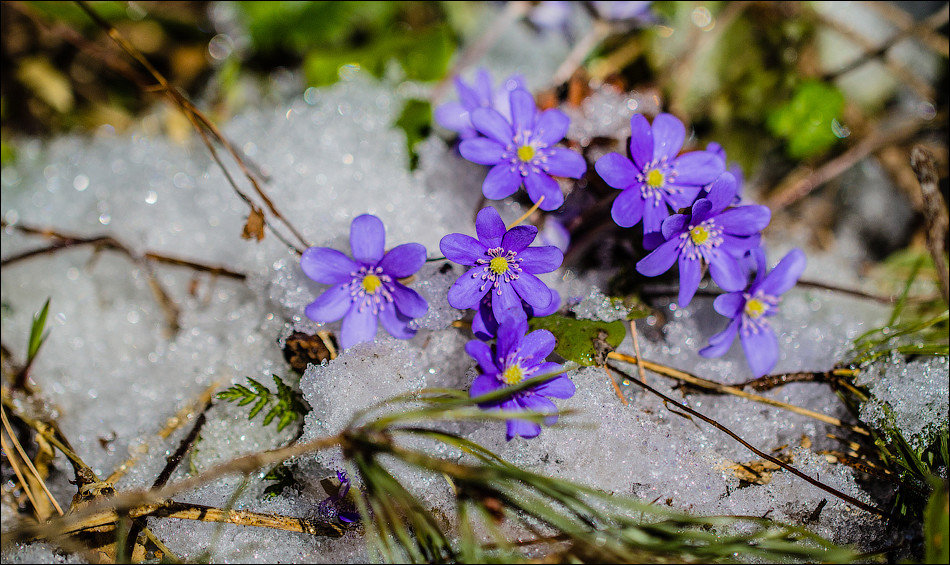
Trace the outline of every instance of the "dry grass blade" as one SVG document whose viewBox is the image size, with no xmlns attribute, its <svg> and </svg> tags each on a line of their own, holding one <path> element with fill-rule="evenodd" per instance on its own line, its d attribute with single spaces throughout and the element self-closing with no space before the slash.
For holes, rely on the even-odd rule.
<svg viewBox="0 0 950 565">
<path fill-rule="evenodd" d="M 20 464 L 15 453 L 14 453 L 6 439 L 7 435 L 4 429 L 4 433 L 0 434 L 0 445 L 16 475 L 24 492 L 27 496 L 31 503 L 37 516 L 38 520 L 42 521 L 42 512 L 41 507 L 34 496 L 27 480 L 24 476 L 20 468 Z"/>
<path fill-rule="evenodd" d="M 948 271 L 946 241 L 950 220 L 948 220 L 947 206 L 940 191 L 938 174 L 934 156 L 920 145 L 914 147 L 911 153 L 911 164 L 919 182 L 922 198 L 926 227 L 927 246 L 933 260 L 945 302 L 950 304 L 950 275 Z"/>
<path fill-rule="evenodd" d="M 43 478 L 36 469 L 29 457 L 28 457 L 14 433 L 7 417 L 6 411 L 0 404 L 0 416 L 2 420 L 3 427 L 9 436 L 21 458 L 32 474 L 35 480 L 40 486 L 60 516 L 63 516 L 63 511 L 53 495 L 49 490 Z M 4 450 L 9 454 L 9 448 L 4 444 Z"/>
</svg>

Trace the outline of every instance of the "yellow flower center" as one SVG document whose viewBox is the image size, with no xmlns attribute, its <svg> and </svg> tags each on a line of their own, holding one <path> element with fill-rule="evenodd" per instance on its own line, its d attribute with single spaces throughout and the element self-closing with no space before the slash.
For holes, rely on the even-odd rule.
<svg viewBox="0 0 950 565">
<path fill-rule="evenodd" d="M 365 276 L 361 282 L 361 285 L 367 293 L 373 294 L 382 286 L 382 282 L 378 276 L 371 274 Z"/>
<path fill-rule="evenodd" d="M 524 377 L 523 369 L 518 365 L 513 365 L 506 369 L 501 376 L 502 380 L 509 385 L 513 385 L 522 381 Z"/>
<path fill-rule="evenodd" d="M 517 151 L 517 155 L 520 160 L 524 162 L 527 162 L 534 158 L 536 151 L 534 147 L 530 145 L 524 145 L 519 147 Z"/>
<path fill-rule="evenodd" d="M 655 188 L 663 186 L 665 179 L 663 173 L 656 169 L 652 169 L 648 174 L 646 180 L 647 184 L 652 187 Z"/>
<path fill-rule="evenodd" d="M 690 230 L 689 234 L 692 241 L 695 245 L 702 245 L 709 239 L 710 235 L 709 231 L 705 227 L 701 226 L 696 226 Z"/>
<path fill-rule="evenodd" d="M 768 307 L 763 301 L 754 298 L 747 301 L 744 308 L 745 314 L 751 318 L 756 319 L 765 313 Z"/>
<path fill-rule="evenodd" d="M 509 265 L 507 259 L 503 257 L 494 257 L 489 263 L 489 267 L 491 271 L 497 275 L 503 274 L 508 271 Z"/>
</svg>

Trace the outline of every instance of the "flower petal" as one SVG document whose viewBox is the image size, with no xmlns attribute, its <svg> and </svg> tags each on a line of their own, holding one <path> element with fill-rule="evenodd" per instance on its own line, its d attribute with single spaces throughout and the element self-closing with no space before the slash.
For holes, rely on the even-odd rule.
<svg viewBox="0 0 950 565">
<path fill-rule="evenodd" d="M 501 246 L 504 250 L 518 253 L 524 250 L 531 244 L 537 235 L 538 229 L 532 225 L 520 225 L 507 230 L 502 239 Z"/>
<path fill-rule="evenodd" d="M 489 290 L 491 294 L 492 305 L 492 312 L 495 318 L 501 325 L 527 318 L 523 308 L 521 298 L 510 283 L 501 283 L 498 288 Z"/>
<path fill-rule="evenodd" d="M 515 133 L 533 131 L 535 125 L 537 113 L 537 107 L 533 97 L 526 89 L 516 89 L 510 93 L 509 98 L 511 106 L 512 124 Z"/>
<path fill-rule="evenodd" d="M 663 197 L 675 212 L 683 208 L 689 208 L 697 198 L 702 189 L 701 186 L 680 184 L 676 182 L 665 185 Z"/>
<path fill-rule="evenodd" d="M 535 394 L 529 395 L 520 395 L 516 397 L 517 403 L 526 410 L 550 415 L 543 420 L 546 425 L 551 425 L 555 424 L 558 418 L 558 410 L 555 404 L 547 398 L 541 395 Z"/>
<path fill-rule="evenodd" d="M 706 151 L 713 154 L 719 158 L 724 161 L 726 160 L 726 153 L 723 147 L 719 143 L 715 142 L 710 142 L 707 146 Z"/>
<path fill-rule="evenodd" d="M 652 129 L 647 119 L 641 114 L 637 114 L 631 117 L 631 135 L 629 147 L 632 161 L 636 164 L 637 168 L 642 171 L 650 164 L 653 159 L 654 151 L 654 138 Z"/>
<path fill-rule="evenodd" d="M 459 233 L 445 235 L 441 240 L 439 246 L 440 250 L 445 257 L 453 262 L 465 265 L 474 265 L 477 259 L 486 255 L 487 247 L 473 237 Z"/>
<path fill-rule="evenodd" d="M 425 315 L 428 310 L 428 306 L 426 300 L 414 290 L 407 287 L 398 282 L 394 282 L 392 292 L 394 303 L 399 312 L 410 319 L 419 318 Z"/>
<path fill-rule="evenodd" d="M 611 187 L 622 190 L 638 183 L 636 177 L 640 172 L 631 161 L 619 153 L 614 152 L 606 154 L 597 160 L 594 165 L 595 170 L 602 179 Z"/>
<path fill-rule="evenodd" d="M 689 217 L 684 214 L 674 214 L 664 220 L 661 227 L 661 232 L 664 240 L 668 240 L 678 235 L 687 229 L 689 222 Z"/>
<path fill-rule="evenodd" d="M 491 248 L 499 246 L 503 237 L 506 232 L 506 227 L 497 210 L 491 206 L 487 206 L 479 211 L 477 215 L 475 224 L 478 240 L 487 247 Z"/>
<path fill-rule="evenodd" d="M 727 233 L 738 236 L 748 236 L 756 234 L 762 231 L 769 223 L 771 216 L 771 211 L 767 206 L 759 205 L 745 205 L 726 210 L 717 216 L 716 221 Z"/>
<path fill-rule="evenodd" d="M 651 198 L 644 201 L 643 218 L 643 229 L 645 233 L 661 231 L 662 222 L 671 214 L 665 201 L 661 200 L 658 201 Z"/>
<path fill-rule="evenodd" d="M 341 330 L 341 339 L 340 344 L 344 349 L 348 349 L 357 344 L 363 342 L 369 342 L 374 340 L 377 330 L 377 315 L 373 313 L 371 308 L 366 307 L 361 310 L 358 304 L 354 303 L 343 319 Z"/>
<path fill-rule="evenodd" d="M 648 255 L 639 261 L 636 266 L 637 271 L 645 276 L 654 277 L 664 273 L 669 270 L 676 261 L 679 254 L 679 240 L 669 240 L 662 244 Z"/>
<path fill-rule="evenodd" d="M 488 373 L 493 374 L 499 371 L 494 359 L 489 345 L 479 340 L 471 340 L 465 344 L 465 351 L 478 363 L 480 370 L 484 373 Z"/>
<path fill-rule="evenodd" d="M 369 214 L 363 214 L 354 219 L 351 225 L 350 236 L 350 243 L 354 259 L 375 265 L 383 257 L 385 242 L 385 229 L 381 220 L 376 216 Z"/>
<path fill-rule="evenodd" d="M 795 285 L 805 268 L 806 264 L 805 254 L 800 249 L 796 248 L 788 252 L 764 279 L 757 289 L 774 296 L 780 295 L 786 292 Z"/>
<path fill-rule="evenodd" d="M 395 247 L 386 253 L 383 257 L 378 266 L 382 268 L 384 273 L 389 275 L 394 278 L 403 278 L 412 275 L 422 267 L 426 259 L 426 250 L 423 245 L 416 243 L 407 243 Z"/>
<path fill-rule="evenodd" d="M 479 68 L 475 74 L 473 85 L 476 93 L 481 104 L 487 104 L 491 102 L 492 98 L 492 79 L 486 68 Z"/>
<path fill-rule="evenodd" d="M 478 164 L 487 165 L 496 165 L 502 161 L 505 148 L 499 142 L 483 137 L 478 137 L 464 140 L 459 145 L 459 153 L 467 160 Z"/>
<path fill-rule="evenodd" d="M 539 329 L 526 334 L 520 346 L 520 352 L 527 365 L 534 365 L 543 362 L 553 351 L 556 345 L 556 340 L 553 334 L 547 330 Z"/>
<path fill-rule="evenodd" d="M 460 102 L 452 101 L 441 105 L 435 109 L 433 116 L 436 122 L 441 126 L 449 130 L 461 133 L 464 130 L 469 130 L 473 129 L 471 125 L 469 112 Z"/>
<path fill-rule="evenodd" d="M 641 221 L 643 214 L 644 202 L 639 188 L 635 187 L 624 190 L 614 201 L 611 210 L 611 216 L 615 223 L 620 226 L 625 228 L 634 226 Z"/>
<path fill-rule="evenodd" d="M 679 119 L 672 115 L 667 113 L 660 113 L 654 119 L 652 125 L 652 130 L 654 143 L 653 154 L 653 159 L 658 161 L 664 158 L 668 160 L 673 160 L 682 148 L 686 133 L 684 125 Z"/>
<path fill-rule="evenodd" d="M 737 183 L 735 177 L 730 173 L 726 172 L 719 176 L 711 185 L 705 198 L 709 200 L 712 204 L 712 210 L 719 211 L 725 210 L 733 201 L 735 197 L 737 189 Z"/>
<path fill-rule="evenodd" d="M 478 340 L 488 341 L 494 338 L 497 333 L 498 327 L 498 323 L 495 319 L 491 310 L 490 302 L 482 300 L 476 310 L 472 323 L 472 332 Z"/>
<path fill-rule="evenodd" d="M 507 420 L 507 440 L 510 440 L 517 436 L 518 436 L 528 439 L 533 438 L 540 434 L 541 428 L 538 424 L 525 420 L 515 419 Z"/>
<path fill-rule="evenodd" d="M 483 194 L 487 199 L 497 200 L 505 198 L 515 193 L 521 185 L 524 180 L 519 171 L 507 163 L 501 163 L 494 166 L 486 176 L 482 188 Z"/>
<path fill-rule="evenodd" d="M 690 185 L 707 185 L 716 180 L 725 171 L 725 165 L 717 156 L 706 151 L 695 151 L 681 155 L 674 160 L 673 167 L 677 174 L 675 181 L 677 184 Z"/>
<path fill-rule="evenodd" d="M 711 276 L 718 286 L 724 290 L 732 292 L 745 289 L 747 282 L 745 273 L 736 258 L 729 253 L 719 252 L 709 257 L 709 267 Z"/>
<path fill-rule="evenodd" d="M 506 119 L 500 113 L 493 109 L 489 108 L 477 108 L 471 111 L 471 121 L 474 128 L 487 137 L 504 145 L 508 144 L 512 142 L 513 133 L 510 125 Z"/>
<path fill-rule="evenodd" d="M 558 184 L 551 176 L 542 172 L 530 171 L 525 179 L 525 185 L 528 194 L 533 203 L 538 203 L 543 196 L 544 200 L 539 206 L 540 210 L 549 211 L 554 210 L 560 207 L 564 201 L 564 197 Z"/>
<path fill-rule="evenodd" d="M 712 209 L 712 205 L 710 201 L 704 198 L 698 200 L 692 205 L 691 212 L 690 224 L 696 225 L 702 222 L 708 218 Z"/>
<path fill-rule="evenodd" d="M 521 260 L 520 265 L 523 271 L 529 273 L 534 274 L 545 273 L 553 271 L 559 267 L 563 261 L 564 254 L 557 247 L 551 246 L 541 246 L 537 247 L 530 247 L 519 252 L 518 257 Z"/>
<path fill-rule="evenodd" d="M 403 315 L 395 308 L 391 305 L 384 305 L 379 312 L 378 318 L 384 329 L 393 337 L 399 339 L 409 339 L 416 335 L 417 329 L 410 327 L 409 323 L 411 318 Z"/>
<path fill-rule="evenodd" d="M 740 340 L 750 368 L 755 378 L 763 376 L 773 369 L 779 357 L 778 342 L 773 330 L 767 324 L 758 328 L 759 332 L 740 332 Z"/>
<path fill-rule="evenodd" d="M 351 305 L 351 298 L 347 284 L 344 283 L 333 286 L 325 291 L 313 302 L 306 307 L 305 313 L 312 321 L 325 323 L 333 322 L 343 317 L 349 309 Z"/>
<path fill-rule="evenodd" d="M 544 396 L 565 399 L 570 398 L 576 393 L 576 387 L 572 380 L 565 375 L 560 375 L 534 388 L 534 392 Z M 542 374 L 553 371 L 558 369 L 553 367 L 549 368 L 544 365 L 553 365 L 559 368 L 560 365 L 553 363 L 546 363 L 540 367 L 537 374 Z"/>
<path fill-rule="evenodd" d="M 539 279 L 530 273 L 522 272 L 517 278 L 512 280 L 510 284 L 522 299 L 534 308 L 545 309 L 550 305 L 551 297 L 550 291 L 546 285 Z"/>
<path fill-rule="evenodd" d="M 721 236 L 723 240 L 721 248 L 736 258 L 740 258 L 748 252 L 760 247 L 761 240 L 761 236 L 757 234 L 745 237 L 734 236 L 724 232 Z"/>
<path fill-rule="evenodd" d="M 563 147 L 554 147 L 542 166 L 543 170 L 549 174 L 555 176 L 573 178 L 581 178 L 587 170 L 587 164 L 585 159 L 577 152 Z"/>
<path fill-rule="evenodd" d="M 726 329 L 710 338 L 708 346 L 700 350 L 699 354 L 704 357 L 710 358 L 723 356 L 730 348 L 738 331 L 741 319 L 737 317 L 731 320 Z"/>
<path fill-rule="evenodd" d="M 474 89 L 463 82 L 460 76 L 456 76 L 454 82 L 461 104 L 466 108 L 470 110 L 478 107 L 480 104 L 479 98 L 477 93 Z"/>
<path fill-rule="evenodd" d="M 494 391 L 503 386 L 502 384 L 495 375 L 483 374 L 479 374 L 474 380 L 470 388 L 470 398 L 476 398 Z"/>
<path fill-rule="evenodd" d="M 322 247 L 312 247 L 305 250 L 301 258 L 301 269 L 311 279 L 322 284 L 337 284 L 350 281 L 352 277 L 351 273 L 359 269 L 359 265 L 343 253 L 334 249 Z"/>
<path fill-rule="evenodd" d="M 562 111 L 555 109 L 549 109 L 541 112 L 536 124 L 534 139 L 548 146 L 553 145 L 563 139 L 568 131 L 570 123 L 570 118 Z"/>
<path fill-rule="evenodd" d="M 679 265 L 679 287 L 678 304 L 680 308 L 685 308 L 690 302 L 698 288 L 702 276 L 701 261 L 698 259 L 689 259 L 686 254 L 681 254 L 678 259 Z"/>
<path fill-rule="evenodd" d="M 730 293 L 719 295 L 714 302 L 714 307 L 715 311 L 723 316 L 730 318 L 734 318 L 742 312 L 745 304 L 745 299 L 742 292 L 730 292 Z"/>
<path fill-rule="evenodd" d="M 527 322 L 517 318 L 502 321 L 497 332 L 496 359 L 500 360 L 504 360 L 508 359 L 509 355 L 519 349 L 527 329 Z M 499 363 L 499 369 L 506 369 Z"/>
<path fill-rule="evenodd" d="M 537 309 L 529 306 L 531 311 L 527 314 L 532 317 L 544 317 L 553 314 L 559 310 L 561 303 L 561 298 L 559 293 L 553 289 L 549 289 L 551 294 L 551 303 L 547 308 Z"/>
<path fill-rule="evenodd" d="M 452 307 L 459 309 L 466 309 L 475 307 L 481 299 L 490 290 L 490 285 L 484 280 L 481 277 L 484 272 L 484 267 L 478 266 L 469 270 L 458 278 L 448 291 L 447 296 L 447 300 Z"/>
</svg>

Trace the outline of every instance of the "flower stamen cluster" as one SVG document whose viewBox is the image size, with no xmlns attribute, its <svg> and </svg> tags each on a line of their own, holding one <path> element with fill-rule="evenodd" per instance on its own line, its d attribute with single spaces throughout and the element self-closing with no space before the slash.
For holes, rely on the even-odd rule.
<svg viewBox="0 0 950 565">
<path fill-rule="evenodd" d="M 471 275 L 477 277 L 486 282 L 478 289 L 485 292 L 490 285 L 500 296 L 500 284 L 509 283 L 518 279 L 522 270 L 520 264 L 524 260 L 517 257 L 518 253 L 512 250 L 506 250 L 501 247 L 487 249 L 487 257 L 477 258 L 475 265 L 484 265 L 484 271 L 480 273 L 476 272 Z"/>
</svg>

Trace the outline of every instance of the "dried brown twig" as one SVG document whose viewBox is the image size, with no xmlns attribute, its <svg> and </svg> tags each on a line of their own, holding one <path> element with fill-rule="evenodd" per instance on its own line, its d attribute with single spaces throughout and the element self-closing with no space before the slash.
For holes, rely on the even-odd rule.
<svg viewBox="0 0 950 565">
<path fill-rule="evenodd" d="M 263 223 L 286 245 L 301 255 L 304 250 L 289 241 L 263 214 L 263 209 L 254 202 L 237 184 L 220 158 L 214 146 L 214 141 L 220 144 L 227 150 L 271 215 L 282 223 L 304 248 L 311 247 L 309 243 L 278 209 L 262 188 L 252 172 L 232 144 L 225 138 L 214 124 L 181 92 L 170 84 L 163 74 L 158 71 L 139 50 L 134 47 L 115 27 L 100 17 L 85 0 L 75 0 L 80 8 L 100 27 L 108 34 L 111 39 L 131 57 L 144 67 L 158 83 L 157 87 L 145 89 L 149 91 L 154 90 L 162 93 L 176 106 L 180 109 L 199 134 L 202 140 L 235 192 L 251 209 L 251 217 L 261 216 Z"/>
<path fill-rule="evenodd" d="M 948 230 L 948 218 L 947 207 L 939 188 L 939 181 L 934 156 L 920 145 L 914 147 L 911 153 L 911 164 L 919 182 L 923 205 L 923 210 L 925 219 L 927 246 L 933 260 L 945 302 L 950 303 L 950 275 L 948 271 L 946 241 Z"/>
</svg>

